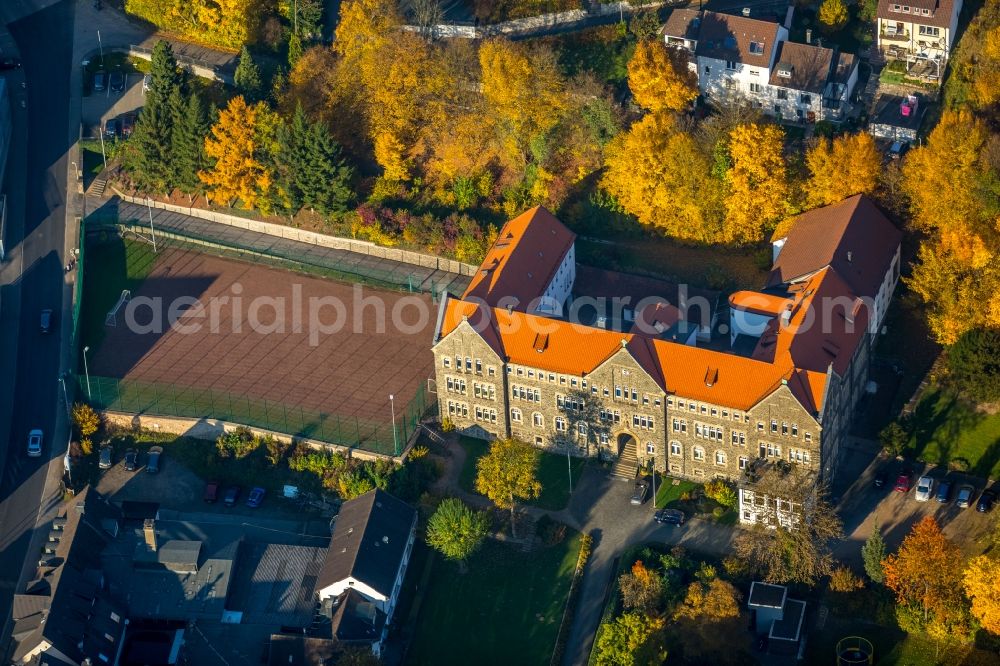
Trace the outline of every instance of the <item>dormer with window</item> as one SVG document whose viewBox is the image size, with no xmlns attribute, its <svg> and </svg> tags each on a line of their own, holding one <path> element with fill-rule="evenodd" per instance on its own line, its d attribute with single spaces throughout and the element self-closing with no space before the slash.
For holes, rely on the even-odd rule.
<svg viewBox="0 0 1000 666">
<path fill-rule="evenodd" d="M 762 41 L 751 41 L 749 45 L 749 51 L 751 55 L 763 55 L 765 48 L 765 43 Z"/>
</svg>

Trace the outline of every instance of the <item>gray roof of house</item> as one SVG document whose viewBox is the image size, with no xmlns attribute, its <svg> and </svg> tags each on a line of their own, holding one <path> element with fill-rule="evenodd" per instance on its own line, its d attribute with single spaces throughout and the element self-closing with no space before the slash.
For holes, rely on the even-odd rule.
<svg viewBox="0 0 1000 666">
<path fill-rule="evenodd" d="M 748 600 L 748 607 L 773 608 L 782 608 L 787 594 L 787 588 L 783 586 L 755 581 L 751 585 L 750 594 Z"/>
<path fill-rule="evenodd" d="M 798 641 L 801 634 L 801 628 L 805 613 L 806 606 L 805 602 L 792 599 L 788 599 L 785 604 L 782 619 L 773 621 L 769 636 L 772 639 L 791 641 Z"/>
<path fill-rule="evenodd" d="M 328 549 L 324 547 L 313 547 L 278 544 L 244 544 L 235 576 L 231 585 L 233 589 L 228 608 L 243 613 L 244 622 L 288 626 L 306 626 L 312 618 L 315 608 L 316 583 Z"/>
<path fill-rule="evenodd" d="M 416 516 L 414 508 L 384 491 L 376 489 L 359 497 L 344 503 L 337 518 L 327 557 L 319 576 L 318 589 L 322 589 L 351 576 L 387 596 L 391 593 Z"/>
<path fill-rule="evenodd" d="M 343 643 L 369 643 L 377 641 L 380 637 L 387 618 L 386 614 L 376 605 L 354 589 L 349 590 L 335 599 L 328 600 L 331 604 L 331 629 L 333 638 Z"/>
</svg>

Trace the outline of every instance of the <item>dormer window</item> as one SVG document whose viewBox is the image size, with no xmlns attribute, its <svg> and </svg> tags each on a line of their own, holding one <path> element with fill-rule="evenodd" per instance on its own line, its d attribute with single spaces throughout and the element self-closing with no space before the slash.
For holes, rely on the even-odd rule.
<svg viewBox="0 0 1000 666">
<path fill-rule="evenodd" d="M 791 78 L 792 70 L 791 66 L 787 63 L 782 62 L 778 64 L 777 71 L 778 76 L 784 78 Z"/>
<path fill-rule="evenodd" d="M 895 12 L 900 12 L 902 11 L 902 7 L 898 4 L 894 4 L 893 6 L 892 4 L 892 11 Z"/>
<path fill-rule="evenodd" d="M 903 14 L 904 13 L 910 13 L 910 7 L 908 6 L 902 6 L 901 10 Z"/>
<path fill-rule="evenodd" d="M 737 62 L 735 61 L 726 61 L 726 69 L 729 70 L 736 70 L 738 66 Z"/>
<path fill-rule="evenodd" d="M 763 55 L 764 51 L 764 42 L 755 41 L 751 41 L 749 47 L 749 52 L 753 55 Z"/>
<path fill-rule="evenodd" d="M 922 15 L 926 16 L 930 16 L 931 13 L 929 9 L 922 9 L 921 11 Z"/>
</svg>

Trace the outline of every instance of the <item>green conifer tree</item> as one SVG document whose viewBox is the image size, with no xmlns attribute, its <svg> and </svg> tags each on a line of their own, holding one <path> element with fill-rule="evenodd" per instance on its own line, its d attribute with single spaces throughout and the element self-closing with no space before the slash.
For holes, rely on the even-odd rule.
<svg viewBox="0 0 1000 666">
<path fill-rule="evenodd" d="M 244 45 L 241 51 L 238 65 L 234 75 L 234 82 L 237 89 L 248 101 L 255 101 L 259 100 L 263 84 L 259 67 L 253 60 L 248 48 Z"/>
</svg>

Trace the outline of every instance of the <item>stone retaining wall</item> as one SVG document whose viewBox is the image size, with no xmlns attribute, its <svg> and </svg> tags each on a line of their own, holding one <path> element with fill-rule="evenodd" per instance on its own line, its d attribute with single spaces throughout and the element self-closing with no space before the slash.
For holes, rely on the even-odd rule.
<svg viewBox="0 0 1000 666">
<path fill-rule="evenodd" d="M 251 219 L 204 209 L 179 206 L 149 199 L 149 206 L 230 226 L 268 235 L 333 249 L 343 250 L 412 265 L 468 276 L 474 275 L 478 267 L 458 261 L 399 248 L 385 247 L 369 242 L 317 233 L 288 226 Z M 147 205 L 146 199 L 129 196 L 113 188 L 116 194 L 123 200 L 133 204 Z"/>
<path fill-rule="evenodd" d="M 241 425 L 215 419 L 160 416 L 137 414 L 106 410 L 102 412 L 105 422 L 124 428 L 132 428 L 136 427 L 212 441 L 216 440 L 221 434 L 233 430 Z M 259 428 L 251 427 L 253 433 L 260 436 L 272 436 L 280 441 L 304 444 L 315 449 L 324 449 L 342 453 L 356 459 L 364 460 L 389 459 L 399 464 L 404 462 L 412 445 L 412 441 L 408 443 L 401 456 L 389 456 L 351 447 L 336 445 L 309 439 L 296 437 Z"/>
</svg>

